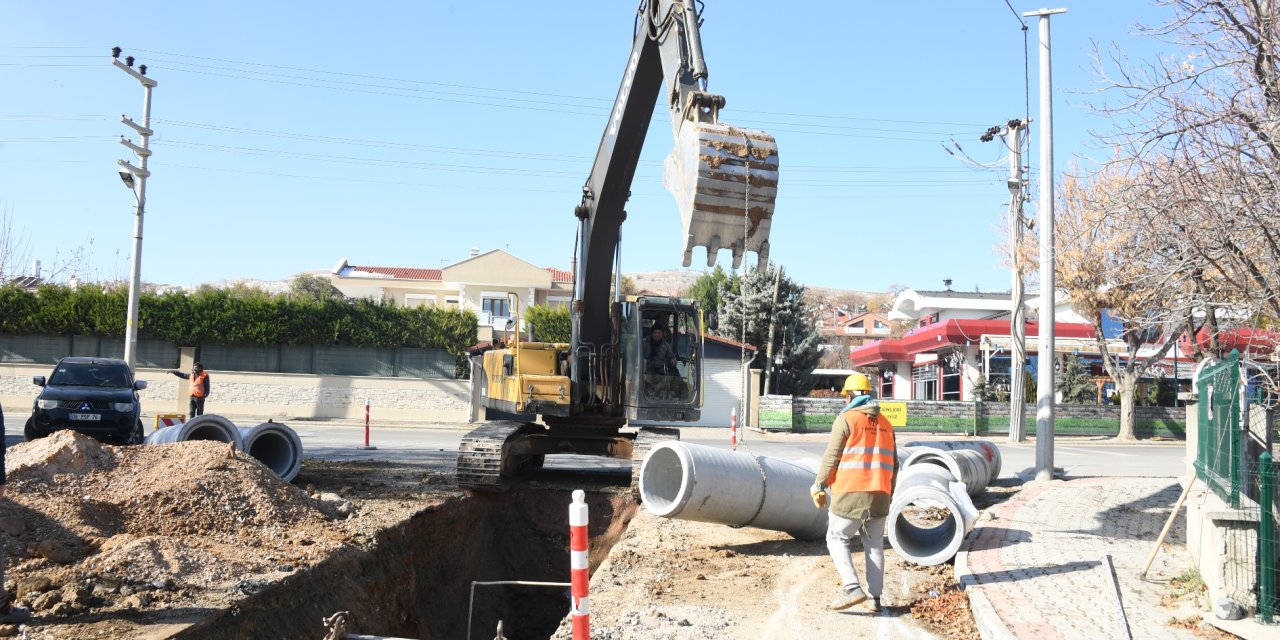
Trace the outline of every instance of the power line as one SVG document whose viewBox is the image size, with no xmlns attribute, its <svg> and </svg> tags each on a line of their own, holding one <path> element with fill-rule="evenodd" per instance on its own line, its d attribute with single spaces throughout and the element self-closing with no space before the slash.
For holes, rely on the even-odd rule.
<svg viewBox="0 0 1280 640">
<path fill-rule="evenodd" d="M 492 87 L 361 74 L 309 68 L 198 56 L 144 49 L 136 49 L 140 51 L 175 58 L 183 58 L 286 71 L 383 81 L 444 87 L 448 88 L 574 100 L 600 104 L 606 113 L 615 99 L 596 96 L 583 96 Z M 838 115 L 734 109 L 735 113 L 753 113 L 766 115 L 890 123 L 947 126 L 976 127 L 981 125 L 973 123 L 909 120 Z M 287 78 L 312 80 L 322 82 L 344 82 L 273 73 L 269 75 Z M 175 61 L 170 63 L 203 68 L 220 69 L 220 67 Z M 266 74 L 262 72 L 244 70 L 248 73 Z M 595 108 L 588 105 L 573 105 L 588 108 Z M 513 98 L 502 98 L 492 96 L 499 99 L 516 100 Z M 351 82 L 350 84 L 369 84 Z M 368 85 L 378 87 L 382 85 Z"/>
</svg>

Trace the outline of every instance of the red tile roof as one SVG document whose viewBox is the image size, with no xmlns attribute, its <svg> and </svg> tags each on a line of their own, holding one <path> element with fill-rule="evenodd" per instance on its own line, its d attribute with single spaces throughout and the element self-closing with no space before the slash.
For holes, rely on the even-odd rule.
<svg viewBox="0 0 1280 640">
<path fill-rule="evenodd" d="M 395 278 L 404 279 L 431 280 L 441 280 L 443 272 L 439 269 L 410 268 L 396 267 L 362 266 L 351 265 L 350 268 L 354 271 L 358 271 L 381 274 Z"/>
<path fill-rule="evenodd" d="M 553 282 L 560 283 L 571 283 L 574 281 L 574 277 L 571 272 L 552 267 L 547 267 L 546 270 L 551 273 Z"/>
<path fill-rule="evenodd" d="M 748 344 L 744 344 L 733 340 L 708 334 L 704 334 L 704 341 L 710 341 L 715 342 L 736 348 L 744 348 L 749 351 L 755 351 L 756 347 Z"/>
</svg>

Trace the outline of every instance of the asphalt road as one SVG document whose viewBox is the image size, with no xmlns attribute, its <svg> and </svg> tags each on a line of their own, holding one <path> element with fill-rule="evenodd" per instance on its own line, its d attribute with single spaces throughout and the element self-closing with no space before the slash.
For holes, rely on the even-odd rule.
<svg viewBox="0 0 1280 640">
<path fill-rule="evenodd" d="M 419 427 L 371 427 L 370 442 L 377 450 L 363 450 L 363 425 L 339 425 L 305 422 L 291 422 L 303 441 L 307 456 L 329 459 L 438 459 L 450 465 L 461 437 L 469 430 L 466 426 L 434 425 Z M 1185 472 L 1185 445 L 1181 442 L 1149 442 L 1117 444 L 1104 440 L 1059 437 L 1055 443 L 1054 463 L 1070 477 L 1103 476 L 1141 477 L 1179 477 Z M 743 435 L 737 450 L 758 456 L 795 459 L 820 457 L 826 445 L 826 435 L 763 434 L 748 432 Z M 1035 441 L 1013 444 L 1000 437 L 988 438 L 1000 448 L 1002 457 L 1002 477 L 1014 478 L 1020 473 L 1034 472 L 1036 457 Z M 621 474 L 629 471 L 629 462 L 611 459 L 568 455 L 548 457 L 548 468 L 617 469 Z M 729 449 L 730 435 L 727 429 L 685 428 L 681 430 L 682 441 Z M 917 439 L 949 439 L 921 434 L 902 433 L 898 436 L 902 443 Z"/>
<path fill-rule="evenodd" d="M 471 426 L 464 424 L 429 424 L 418 426 L 371 426 L 370 443 L 376 449 L 364 450 L 364 427 L 359 423 L 294 420 L 286 423 L 298 433 L 304 444 L 305 456 L 333 460 L 356 460 L 381 459 L 436 464 L 449 469 L 453 466 L 458 443 Z M 1185 472 L 1185 445 L 1181 442 L 1147 442 L 1120 444 L 1104 439 L 1058 437 L 1055 442 L 1054 461 L 1069 477 L 1107 476 L 1138 477 L 1179 477 Z M 795 459 L 820 457 L 827 442 L 824 434 L 764 434 L 750 431 L 742 434 L 738 450 L 758 456 Z M 1002 456 L 1002 477 L 1010 478 L 1034 470 L 1036 457 L 1035 442 L 1010 443 L 1002 436 L 987 438 L 999 446 Z M 563 455 L 548 457 L 547 468 L 559 470 L 589 470 L 597 472 L 626 474 L 630 471 L 628 461 L 585 456 Z M 702 445 L 730 448 L 728 429 L 682 428 L 682 440 Z M 5 411 L 6 445 L 21 442 L 26 412 Z M 901 433 L 899 443 L 917 439 L 948 439 L 939 435 Z M 242 424 L 247 427 L 259 422 L 251 419 Z M 149 433 L 152 422 L 147 418 L 144 422 Z"/>
</svg>

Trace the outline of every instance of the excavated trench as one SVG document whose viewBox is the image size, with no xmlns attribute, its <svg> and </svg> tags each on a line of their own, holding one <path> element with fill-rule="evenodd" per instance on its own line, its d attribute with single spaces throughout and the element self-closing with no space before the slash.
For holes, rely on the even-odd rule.
<svg viewBox="0 0 1280 640">
<path fill-rule="evenodd" d="M 183 639 L 278 638 L 318 638 L 325 635 L 321 620 L 338 611 L 351 611 L 348 632 L 429 640 L 466 638 L 472 581 L 520 581 L 569 582 L 568 513 L 572 490 L 515 489 L 500 493 L 481 493 L 451 498 L 381 532 L 367 551 L 342 553 L 313 568 L 274 585 L 176 636 Z M 471 640 L 493 638 L 499 620 L 504 622 L 504 637 L 514 640 L 546 640 L 569 612 L 568 589 L 503 585 L 476 587 Z M 640 508 L 626 489 L 588 492 L 591 569 L 602 562 Z"/>
</svg>

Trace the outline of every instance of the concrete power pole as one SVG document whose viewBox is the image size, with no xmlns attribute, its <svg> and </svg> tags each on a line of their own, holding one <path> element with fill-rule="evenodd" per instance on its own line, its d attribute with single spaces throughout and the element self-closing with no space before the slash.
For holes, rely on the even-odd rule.
<svg viewBox="0 0 1280 640">
<path fill-rule="evenodd" d="M 780 283 L 783 268 L 780 264 L 775 274 L 775 281 L 773 291 L 773 304 L 766 345 L 766 354 L 764 388 L 766 394 L 773 393 L 772 386 L 773 382 L 774 356 L 774 344 L 775 334 Z"/>
<path fill-rule="evenodd" d="M 1025 183 L 1023 178 L 1021 149 L 1022 141 L 1021 133 L 1027 123 L 1012 119 L 1007 126 L 1007 130 L 1010 152 L 1010 176 L 1007 184 L 1011 195 L 1009 218 L 1009 241 L 1012 269 L 1011 310 L 1010 414 L 1008 438 L 1010 442 L 1022 442 L 1025 438 L 1025 370 L 1026 362 L 1025 339 L 1025 313 L 1024 288 L 1020 250 L 1023 224 L 1023 203 L 1025 199 Z"/>
<path fill-rule="evenodd" d="M 146 180 L 150 174 L 147 168 L 150 155 L 149 140 L 153 133 L 150 127 L 150 113 L 152 90 L 158 83 L 146 75 L 146 65 L 141 65 L 138 70 L 133 69 L 134 58 L 127 55 L 123 63 L 119 59 L 122 50 L 116 46 L 112 50 L 113 65 L 129 74 L 141 83 L 144 89 L 143 122 L 139 125 L 122 115 L 122 123 L 131 128 L 142 138 L 141 147 L 122 137 L 120 143 L 135 153 L 139 160 L 140 167 L 123 160 L 117 162 L 124 169 L 118 173 L 126 186 L 133 190 L 137 203 L 134 225 L 134 239 L 132 248 L 124 358 L 131 369 L 135 367 L 137 346 L 138 315 L 143 229 L 146 195 Z"/>
<path fill-rule="evenodd" d="M 1054 364 L 1056 360 L 1055 341 L 1055 317 L 1056 287 L 1054 251 L 1054 178 L 1053 155 L 1051 50 L 1050 39 L 1050 15 L 1067 12 L 1063 9 L 1045 9 L 1024 13 L 1024 17 L 1039 16 L 1040 124 L 1040 170 L 1042 175 L 1039 207 L 1040 243 L 1040 286 L 1036 432 L 1036 481 L 1052 481 L 1054 473 L 1054 421 L 1055 377 Z"/>
</svg>

